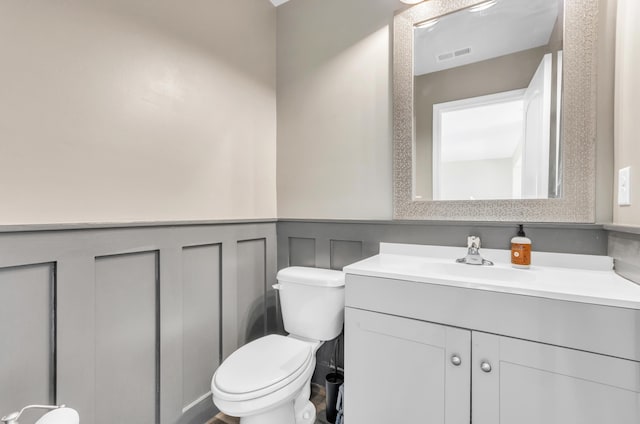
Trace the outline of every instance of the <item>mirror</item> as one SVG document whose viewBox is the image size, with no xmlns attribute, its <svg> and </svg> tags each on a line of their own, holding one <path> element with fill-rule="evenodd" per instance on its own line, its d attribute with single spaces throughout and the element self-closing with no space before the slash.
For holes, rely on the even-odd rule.
<svg viewBox="0 0 640 424">
<path fill-rule="evenodd" d="M 589 222 L 594 220 L 595 131 L 592 60 L 595 43 L 597 0 L 429 0 L 396 15 L 394 26 L 394 218 L 408 219 Z"/>
<path fill-rule="evenodd" d="M 414 63 L 415 172 L 415 199 L 452 200 L 546 198 L 559 196 L 559 168 L 560 136 L 561 86 L 563 19 L 563 0 L 492 0 L 486 3 L 414 25 L 413 59 Z"/>
</svg>

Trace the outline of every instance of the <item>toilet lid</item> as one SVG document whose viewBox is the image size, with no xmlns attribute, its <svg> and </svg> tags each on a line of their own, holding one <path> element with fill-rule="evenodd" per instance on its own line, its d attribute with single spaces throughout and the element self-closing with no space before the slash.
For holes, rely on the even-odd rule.
<svg viewBox="0 0 640 424">
<path fill-rule="evenodd" d="M 242 347 L 229 356 L 218 369 L 215 375 L 215 383 L 217 388 L 229 394 L 246 394 L 262 390 L 274 385 L 274 390 L 302 372 L 313 356 L 311 345 L 300 340 L 294 338 L 277 335 L 268 335 L 252 342 Z"/>
</svg>

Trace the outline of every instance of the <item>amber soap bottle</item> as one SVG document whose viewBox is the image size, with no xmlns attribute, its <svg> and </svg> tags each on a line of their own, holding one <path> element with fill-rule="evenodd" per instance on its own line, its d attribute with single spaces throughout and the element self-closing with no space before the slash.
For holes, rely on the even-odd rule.
<svg viewBox="0 0 640 424">
<path fill-rule="evenodd" d="M 529 268 L 531 263 L 531 239 L 526 237 L 522 224 L 520 224 L 517 236 L 511 239 L 511 262 L 513 267 L 518 268 Z"/>
</svg>

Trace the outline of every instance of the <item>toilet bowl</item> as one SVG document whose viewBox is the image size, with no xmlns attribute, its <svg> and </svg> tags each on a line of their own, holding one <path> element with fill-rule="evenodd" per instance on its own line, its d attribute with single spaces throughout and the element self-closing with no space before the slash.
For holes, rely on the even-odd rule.
<svg viewBox="0 0 640 424">
<path fill-rule="evenodd" d="M 321 343 L 317 342 L 300 340 L 290 336 L 271 335 L 259 339 L 242 347 L 228 358 L 217 370 L 212 380 L 212 394 L 219 409 L 229 415 L 242 418 L 241 423 L 253 422 L 248 417 L 260 418 L 260 422 L 266 424 L 274 423 L 289 424 L 309 422 L 313 423 L 315 419 L 315 409 L 311 410 L 303 400 L 309 401 L 309 395 L 305 396 L 305 388 L 309 386 L 310 380 L 315 368 L 315 353 Z M 266 421 L 265 412 L 274 416 L 274 421 Z M 306 422 L 304 418 L 305 412 L 308 412 Z M 301 415 L 296 419 L 295 414 Z"/>
<path fill-rule="evenodd" d="M 277 335 L 268 335 L 249 343 L 235 351 L 222 363 L 213 376 L 211 386 L 213 400 L 219 410 L 230 416 L 240 417 L 240 424 L 311 424 L 315 422 L 315 408 L 310 401 L 310 381 L 316 365 L 315 354 L 324 341 L 337 337 L 342 330 L 344 302 L 344 275 L 338 271 L 299 267 L 291 267 L 280 271 L 277 276 L 278 284 L 273 287 L 279 290 L 285 328 L 291 334 L 287 336 Z"/>
</svg>

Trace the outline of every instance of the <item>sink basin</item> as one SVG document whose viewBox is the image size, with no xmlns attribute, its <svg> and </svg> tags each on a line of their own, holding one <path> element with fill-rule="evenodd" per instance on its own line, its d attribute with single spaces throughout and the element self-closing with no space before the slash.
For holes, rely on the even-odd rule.
<svg viewBox="0 0 640 424">
<path fill-rule="evenodd" d="M 501 267 L 501 266 L 470 265 L 451 262 L 452 263 L 437 262 L 435 263 L 427 263 L 422 266 L 426 273 L 438 274 L 453 279 L 476 280 L 483 280 L 495 282 L 526 283 L 536 282 L 536 276 L 535 272 Z"/>
<path fill-rule="evenodd" d="M 510 250 L 484 249 L 479 250 L 482 257 L 493 262 L 495 266 L 456 263 L 455 259 L 466 256 L 467 248 L 457 247 L 380 243 L 380 254 L 346 266 L 343 270 L 348 274 L 385 278 L 421 284 L 432 284 L 547 298 L 560 300 L 636 309 L 640 309 L 640 286 L 622 278 L 613 271 L 613 259 L 606 256 L 536 252 L 532 252 L 532 266 L 528 269 L 515 269 L 510 265 Z"/>
<path fill-rule="evenodd" d="M 493 261 L 495 265 L 472 265 L 456 262 L 455 258 L 462 256 L 463 249 L 447 247 L 438 248 L 430 246 L 430 251 L 423 255 L 407 255 L 393 251 L 389 253 L 381 250 L 381 254 L 377 258 L 381 268 L 402 275 L 408 275 L 425 278 L 434 283 L 441 283 L 449 281 L 465 282 L 483 284 L 514 284 L 518 285 L 535 282 L 540 271 L 540 267 L 533 267 L 529 269 L 513 269 L 501 256 L 494 251 L 481 252 L 484 257 Z M 489 257 L 484 253 L 489 253 Z"/>
</svg>

